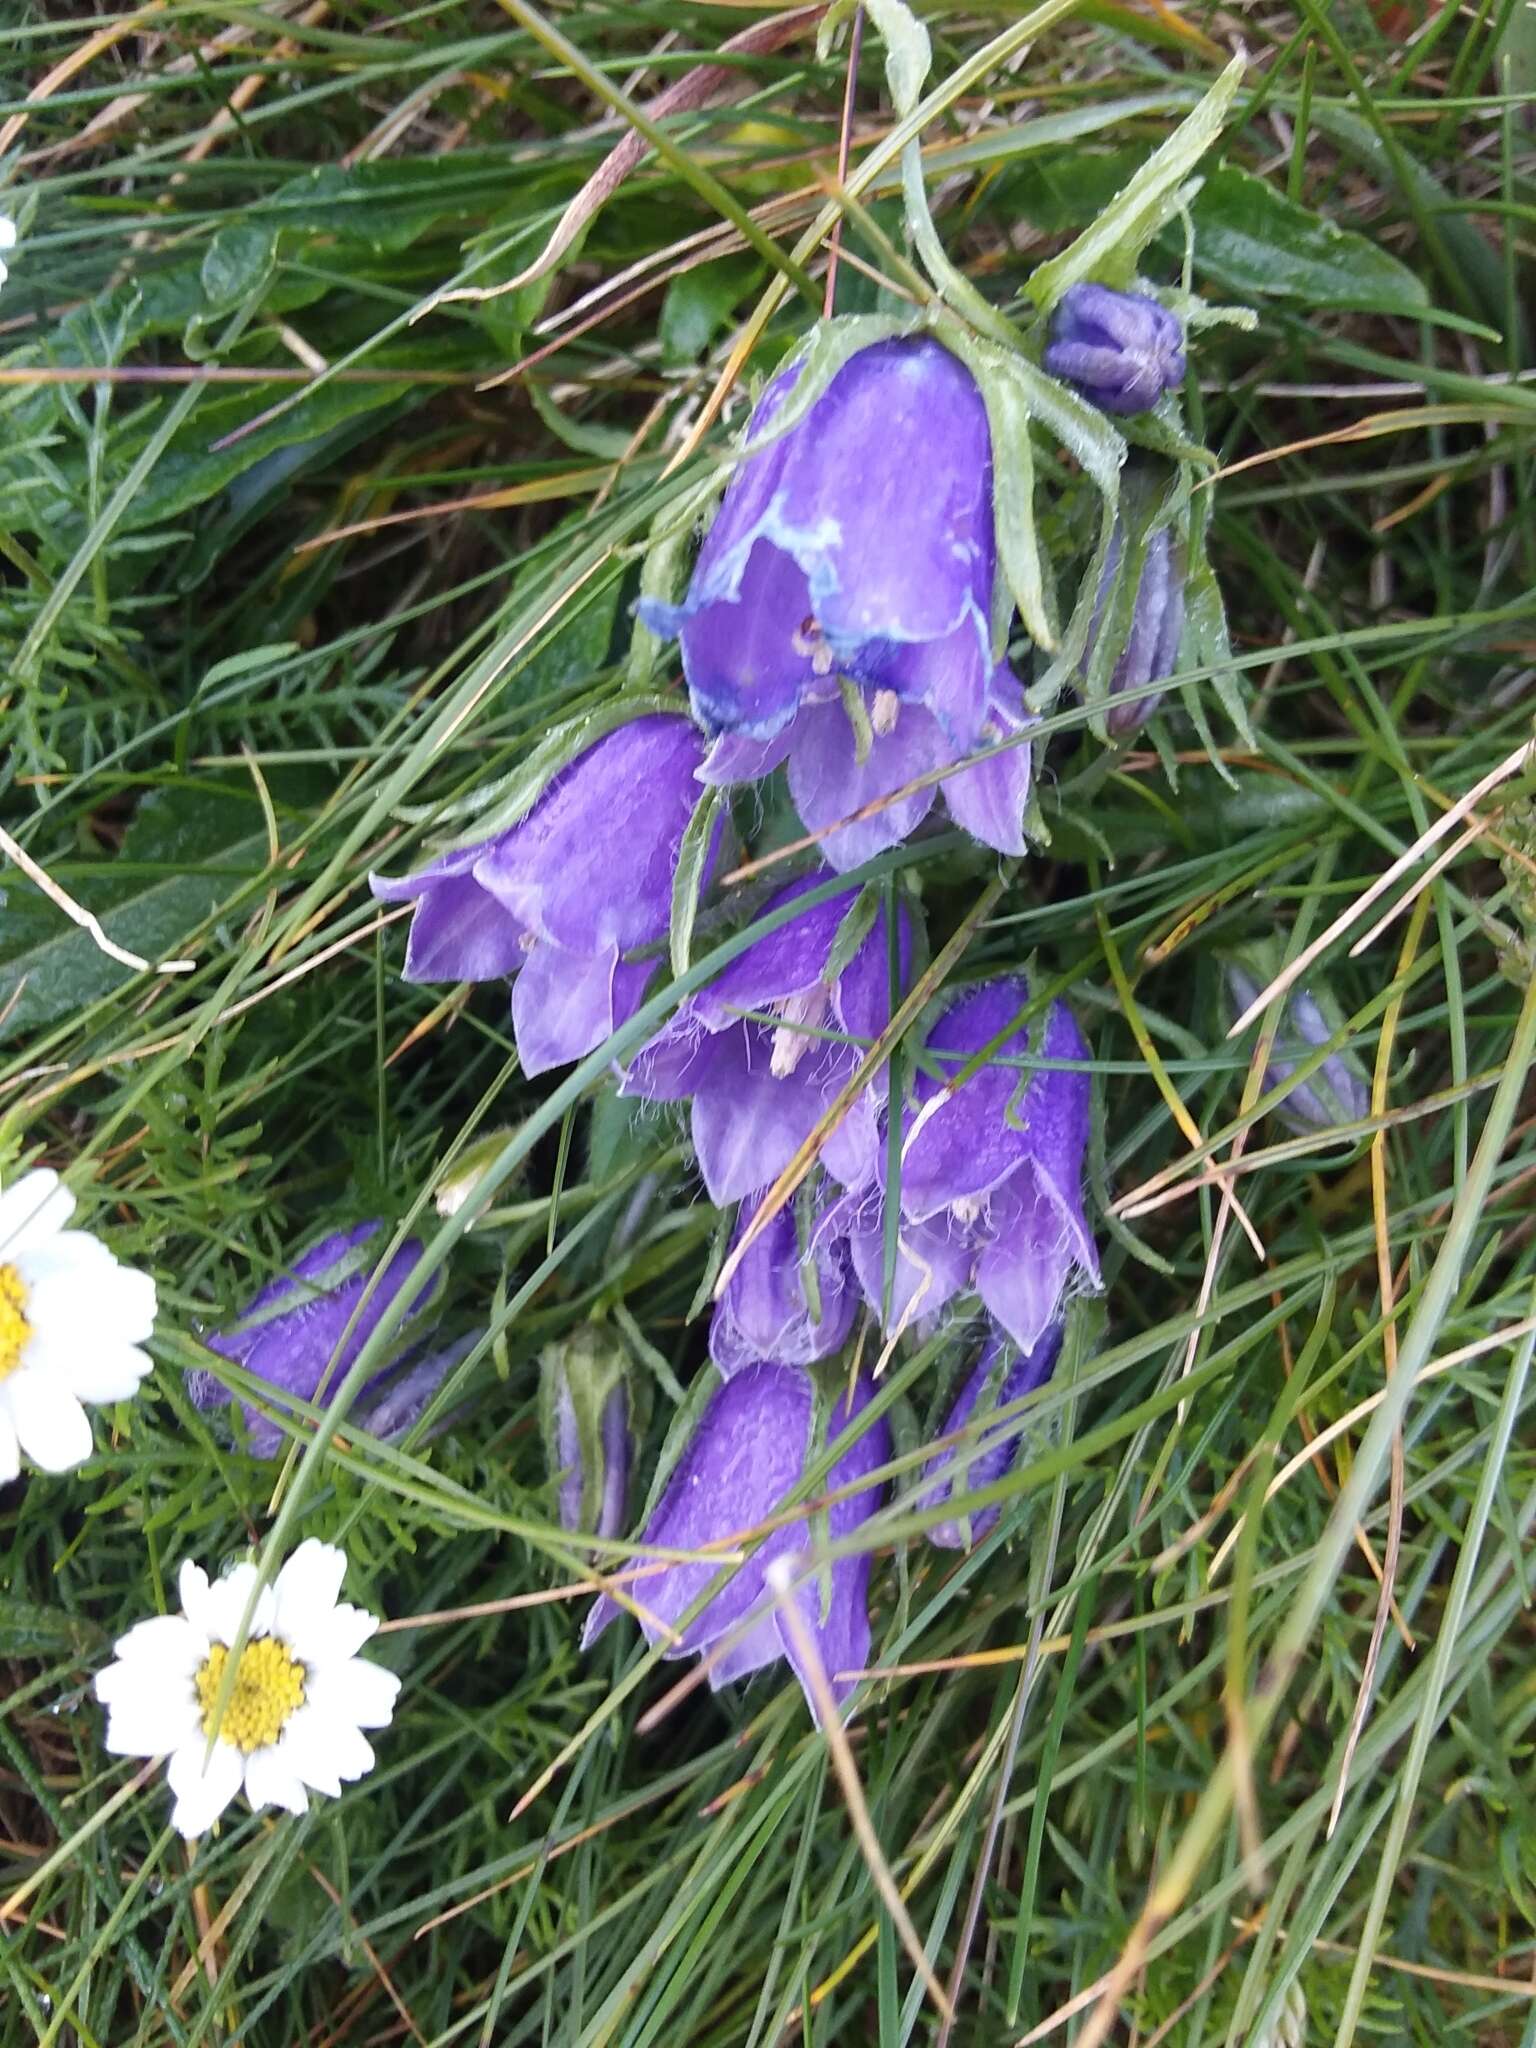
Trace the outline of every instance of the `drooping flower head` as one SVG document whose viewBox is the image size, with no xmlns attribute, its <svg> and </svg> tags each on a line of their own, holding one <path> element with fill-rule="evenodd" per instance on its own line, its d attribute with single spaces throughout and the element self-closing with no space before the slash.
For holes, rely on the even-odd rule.
<svg viewBox="0 0 1536 2048">
<path fill-rule="evenodd" d="M 1123 695 L 1169 677 L 1176 671 L 1184 618 L 1184 568 L 1169 530 L 1165 526 L 1151 536 L 1145 549 L 1140 580 L 1132 603 L 1129 632 L 1109 679 L 1110 698 L 1105 720 L 1110 735 L 1121 738 L 1138 729 L 1156 710 L 1161 695 L 1139 696 L 1123 702 Z M 1100 584 L 1097 605 L 1084 658 L 1090 664 L 1124 553 L 1124 533 L 1118 524 L 1113 533 Z"/>
<path fill-rule="evenodd" d="M 1020 1353 L 995 1331 L 989 1337 L 971 1374 L 966 1380 L 942 1427 L 946 1438 L 968 1428 L 981 1431 L 969 1443 L 948 1448 L 930 1460 L 926 1474 L 932 1482 L 913 1504 L 920 1510 L 931 1510 L 994 1484 L 1015 1466 L 1031 1429 L 1028 1414 L 1008 1416 L 988 1427 L 986 1417 L 1019 1401 L 1049 1380 L 1061 1351 L 1063 1328 L 1053 1323 L 1031 1351 Z M 942 1548 L 959 1548 L 981 1541 L 997 1523 L 1001 1509 L 991 1504 L 967 1516 L 944 1521 L 928 1530 L 929 1540 Z"/>
<path fill-rule="evenodd" d="M 711 1358 L 726 1377 L 762 1360 L 805 1366 L 833 1355 L 848 1338 L 859 1303 L 845 1235 L 837 1223 L 842 1205 L 829 1200 L 825 1184 L 818 1190 L 808 1183 L 809 1202 L 782 1206 L 747 1250 L 722 1293 L 712 1317 L 709 1341 Z M 768 1190 L 750 1192 L 741 1203 L 731 1245 L 738 1245 Z"/>
<path fill-rule="evenodd" d="M 407 1239 L 378 1272 L 386 1232 L 382 1221 L 375 1219 L 327 1236 L 261 1289 L 233 1325 L 206 1338 L 207 1347 L 282 1393 L 310 1402 L 332 1396 L 410 1277 L 423 1248 L 419 1240 Z M 359 1426 L 368 1428 L 375 1409 L 387 1435 L 410 1425 L 398 1420 L 413 1403 L 404 1399 L 401 1384 L 409 1375 L 417 1415 L 461 1351 L 426 1354 L 418 1346 L 440 1297 L 444 1277 L 441 1268 L 415 1294 L 394 1335 L 390 1359 L 362 1390 L 352 1415 Z M 243 1407 L 250 1448 L 256 1456 L 273 1457 L 288 1441 L 282 1429 L 253 1405 Z M 206 1411 L 226 1405 L 231 1395 L 212 1369 L 195 1369 L 187 1374 L 187 1391 L 195 1406 Z"/>
<path fill-rule="evenodd" d="M 1055 309 L 1043 363 L 1049 373 L 1074 385 L 1085 398 L 1111 414 L 1130 415 L 1150 409 L 1162 395 L 1182 382 L 1185 372 L 1184 333 L 1177 318 L 1148 294 L 1122 292 L 1092 282 L 1070 286 Z"/>
<path fill-rule="evenodd" d="M 764 1362 L 734 1375 L 712 1396 L 642 1535 L 643 1544 L 690 1551 L 749 1537 L 784 1504 L 823 1445 L 840 1437 L 870 1399 L 872 1387 L 861 1377 L 849 1398 L 839 1397 L 820 1431 L 811 1379 L 796 1367 Z M 709 1668 L 713 1690 L 788 1657 L 815 1713 L 817 1707 L 791 1633 L 783 1628 L 763 1579 L 774 1558 L 807 1552 L 812 1537 L 811 1502 L 771 1534 L 664 1651 L 669 1660 L 699 1654 L 746 1624 L 744 1632 Z M 868 1664 L 870 1637 L 867 1598 L 870 1558 L 865 1554 L 837 1558 L 793 1595 L 839 1704 L 848 1698 L 856 1681 L 845 1675 Z M 849 1537 L 881 1504 L 883 1484 L 858 1484 L 891 1457 L 890 1433 L 883 1419 L 872 1425 L 835 1461 L 820 1492 L 859 1489 L 826 1510 L 822 1526 L 832 1546 Z M 635 1577 L 626 1584 L 650 1643 L 662 1642 L 721 1572 L 721 1563 L 707 1558 Z M 621 1612 L 606 1595 L 595 1603 L 582 1636 L 587 1648 Z"/>
<path fill-rule="evenodd" d="M 580 1326 L 569 1338 L 548 1345 L 540 1358 L 540 1409 L 548 1466 L 556 1484 L 557 1511 L 563 1529 L 606 1537 L 619 1536 L 625 1523 L 632 1449 L 629 1383 L 623 1347 L 611 1336 L 592 1324 Z"/>
<path fill-rule="evenodd" d="M 797 363 L 772 382 L 747 427 L 747 452 L 706 537 L 683 605 L 642 604 L 642 617 L 658 633 L 678 633 L 695 716 L 717 738 L 702 775 L 718 785 L 755 780 L 787 761 L 790 791 L 806 827 L 819 833 L 830 864 L 845 871 L 904 839 L 928 813 L 939 792 L 932 783 L 856 824 L 842 825 L 853 813 L 993 742 L 1026 730 L 1019 683 L 992 659 L 991 623 L 996 554 L 992 506 L 992 451 L 985 403 L 969 371 L 939 340 L 918 336 L 875 342 L 851 355 L 802 418 L 785 430 L 774 427 L 804 368 Z M 1026 742 L 944 780 L 943 795 L 958 823 L 989 844 L 1020 853 L 1031 762 Z"/>
<path fill-rule="evenodd" d="M 808 908 L 737 955 L 708 988 L 685 999 L 663 1029 L 641 1049 L 626 1073 L 621 1092 L 653 1101 L 691 1100 L 691 1136 L 710 1198 L 722 1206 L 770 1183 L 787 1164 L 854 1071 L 869 1044 L 889 1022 L 891 978 L 889 926 L 883 909 L 844 966 L 836 965 L 836 941 L 858 899 L 851 890 Z M 861 1093 L 822 1151 L 823 1164 L 844 1185 L 858 1185 L 874 1173 L 879 1091 Z M 796 900 L 828 877 L 824 871 L 779 890 L 766 907 L 765 914 Z M 911 956 L 911 918 L 904 906 L 898 912 L 898 974 L 903 985 Z"/>
<path fill-rule="evenodd" d="M 132 1397 L 152 1365 L 141 1345 L 151 1334 L 157 1309 L 153 1279 L 122 1265 L 95 1236 L 67 1228 L 76 1203 L 53 1170 L 38 1167 L 0 1194 L 0 1485 L 17 1478 L 22 1452 L 41 1470 L 62 1473 L 90 1457 L 93 1437 L 82 1403 L 107 1403 Z"/>
<path fill-rule="evenodd" d="M 342 1781 L 360 1778 L 374 1767 L 374 1752 L 361 1730 L 388 1726 L 401 1681 L 394 1674 L 356 1654 L 379 1626 L 375 1617 L 338 1599 L 347 1564 L 343 1551 L 311 1538 L 300 1544 L 258 1599 L 221 1715 L 219 1705 L 239 1627 L 257 1579 L 256 1565 L 244 1562 L 216 1584 L 190 1560 L 182 1564 L 177 1584 L 183 1613 L 141 1620 L 116 1642 L 113 1661 L 95 1679 L 95 1694 L 108 1711 L 105 1746 L 114 1755 L 169 1758 L 167 1779 L 175 1800 L 171 1823 L 189 1840 L 204 1834 L 242 1788 L 253 1811 L 272 1803 L 296 1814 L 307 1810 L 309 1790 L 339 1797 Z"/>
<path fill-rule="evenodd" d="M 1021 976 L 983 983 L 954 1001 L 928 1034 L 926 1052 L 946 1078 L 920 1071 L 904 1113 L 896 1257 L 888 1313 L 885 1300 L 885 1189 L 847 1196 L 842 1206 L 856 1272 L 867 1298 L 892 1331 L 924 1323 L 961 1292 L 975 1292 L 1020 1351 L 1031 1352 L 1058 1315 L 1063 1297 L 1073 1281 L 1098 1285 L 1097 1253 L 1083 1212 L 1081 1182 L 1089 1119 L 1089 1074 L 1047 1063 L 1026 1074 L 1019 1064 L 1027 1054 L 1043 1062 L 1087 1062 L 1088 1050 L 1069 1011 L 1059 1000 L 1028 1032 L 1017 1025 L 1029 997 Z M 960 1081 L 965 1066 L 985 1051 L 986 1062 Z"/>
<path fill-rule="evenodd" d="M 591 1052 L 639 1008 L 657 961 L 626 957 L 659 941 L 668 931 L 673 883 L 683 837 L 699 795 L 696 777 L 704 753 L 698 734 L 684 717 L 654 712 L 607 734 L 554 778 L 525 816 L 505 830 L 443 853 L 415 874 L 401 878 L 369 877 L 373 894 L 384 901 L 415 903 L 404 977 L 414 982 L 515 978 L 512 1001 L 514 1032 L 523 1069 L 532 1076 Z"/>
<path fill-rule="evenodd" d="M 1305 1080 L 1292 1088 L 1271 1113 L 1298 1137 L 1324 1133 L 1366 1118 L 1370 1109 L 1370 1083 L 1358 1056 L 1346 1047 L 1329 1055 Z M 1287 995 L 1263 1082 L 1265 1094 L 1289 1081 L 1300 1062 L 1339 1034 L 1344 1018 L 1329 997 L 1325 1004 L 1308 988 L 1300 986 Z M 1257 1001 L 1280 964 L 1277 950 L 1260 948 L 1251 961 L 1233 958 L 1226 965 L 1228 989 L 1235 1014 L 1243 1014 Z"/>
</svg>

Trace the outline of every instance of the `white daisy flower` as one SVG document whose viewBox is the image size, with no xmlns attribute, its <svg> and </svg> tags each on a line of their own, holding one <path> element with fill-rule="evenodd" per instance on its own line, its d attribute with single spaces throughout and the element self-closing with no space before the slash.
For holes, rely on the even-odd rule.
<svg viewBox="0 0 1536 2048">
<path fill-rule="evenodd" d="M 148 1618 L 115 1643 L 116 1661 L 95 1677 L 95 1692 L 108 1711 L 105 1747 L 122 1756 L 169 1756 L 167 1779 L 176 1799 L 171 1822 L 188 1840 L 204 1834 L 242 1787 L 253 1811 L 271 1803 L 302 1814 L 308 1806 L 307 1788 L 332 1796 L 373 1768 L 376 1756 L 360 1730 L 388 1726 L 401 1682 L 393 1673 L 355 1654 L 379 1626 L 376 1618 L 337 1599 L 346 1570 L 346 1555 L 337 1547 L 308 1538 L 259 1596 L 212 1750 L 208 1743 L 232 1645 L 258 1574 L 255 1565 L 246 1562 L 215 1584 L 190 1560 L 181 1565 L 178 1586 L 183 1615 Z"/>
<path fill-rule="evenodd" d="M 16 247 L 18 232 L 14 221 L 5 215 L 0 214 L 0 286 L 3 286 L 9 274 L 8 269 L 3 259 L 4 255 Z"/>
<path fill-rule="evenodd" d="M 156 1310 L 155 1287 L 151 1277 L 121 1265 L 96 1237 L 66 1228 L 76 1202 L 51 1169 L 35 1169 L 0 1195 L 0 1485 L 17 1477 L 22 1450 L 42 1470 L 60 1473 L 90 1457 L 93 1435 L 81 1402 L 107 1403 L 133 1396 L 152 1365 L 140 1345 L 151 1333 Z"/>
</svg>

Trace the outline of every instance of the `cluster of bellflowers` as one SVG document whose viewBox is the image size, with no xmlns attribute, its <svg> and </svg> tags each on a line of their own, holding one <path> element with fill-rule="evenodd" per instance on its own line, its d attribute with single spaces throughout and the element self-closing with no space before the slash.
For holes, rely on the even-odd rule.
<svg viewBox="0 0 1536 2048">
<path fill-rule="evenodd" d="M 909 991 L 927 943 L 918 891 L 858 873 L 924 829 L 956 829 L 992 855 L 1020 858 L 1030 847 L 1036 717 L 1008 653 L 1014 620 L 998 531 L 999 449 L 984 380 L 940 331 L 881 334 L 852 347 L 835 321 L 762 392 L 681 596 L 641 598 L 641 625 L 679 650 L 687 704 L 650 695 L 627 721 L 554 738 L 547 776 L 489 790 L 456 838 L 414 872 L 371 878 L 378 899 L 411 907 L 404 973 L 412 982 L 507 982 L 521 1068 L 532 1077 L 627 1042 L 613 1066 L 622 1095 L 684 1116 L 704 1191 L 728 1218 L 723 1266 L 691 1428 L 633 1540 L 693 1560 L 618 1571 L 587 1619 L 586 1645 L 627 1613 L 663 1657 L 702 1656 L 715 1687 L 787 1658 L 813 1707 L 847 1701 L 869 1659 L 869 1556 L 857 1534 L 887 1503 L 893 1438 L 873 1361 L 952 1327 L 971 1356 L 917 1496 L 939 1545 L 979 1541 L 998 1521 L 997 1488 L 1029 1438 L 1028 1412 L 1057 1363 L 1069 1303 L 1099 1285 L 1098 1255 L 1082 1199 L 1090 1104 L 1089 1049 L 1065 1001 L 1036 1002 L 1022 974 L 998 974 L 946 991 L 895 1091 L 884 1062 L 860 1071 Z M 1136 729 L 1177 670 L 1184 615 L 1183 536 L 1145 487 L 1083 570 L 1080 688 L 1108 699 L 1107 738 Z M 628 1533 L 638 1429 L 631 1374 L 617 1336 L 602 1329 L 550 1348 L 542 1363 L 541 1410 L 559 1520 L 573 1536 L 611 1541 Z M 748 943 L 638 1044 L 625 1028 L 662 983 L 681 888 L 710 910 L 732 846 L 729 792 L 777 778 L 814 849 L 793 879 L 753 904 Z M 1057 305 L 1042 365 L 1069 405 L 1120 421 L 1167 407 L 1186 370 L 1181 322 L 1152 295 L 1078 284 Z M 810 1148 L 815 1162 L 787 1200 L 775 1184 Z M 222 1340 L 250 1348 L 278 1300 Z M 788 1595 L 772 1574 L 781 1557 L 804 1567 Z"/>
</svg>

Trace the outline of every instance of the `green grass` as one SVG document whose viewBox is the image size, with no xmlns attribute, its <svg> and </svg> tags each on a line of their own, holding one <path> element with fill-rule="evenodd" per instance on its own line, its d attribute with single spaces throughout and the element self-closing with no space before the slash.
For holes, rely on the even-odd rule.
<svg viewBox="0 0 1536 2048">
<path fill-rule="evenodd" d="M 402 932 L 367 895 L 369 867 L 400 868 L 453 799 L 517 767 L 560 719 L 675 678 L 629 623 L 652 541 L 687 534 L 746 387 L 674 468 L 741 336 L 756 384 L 820 311 L 848 36 L 819 60 L 810 29 L 738 61 L 736 98 L 677 116 L 548 277 L 491 300 L 433 301 L 525 270 L 638 107 L 770 10 L 669 0 L 232 7 L 182 0 L 133 16 L 18 0 L 0 62 L 0 200 L 24 229 L 0 303 L 0 826 L 131 950 L 193 971 L 136 975 L 106 960 L 7 865 L 0 914 L 0 1166 L 66 1166 L 88 1224 L 160 1282 L 157 1372 L 145 1398 L 99 1417 L 92 1464 L 0 1494 L 0 1904 L 0 2042 L 292 2048 L 403 2041 L 676 2048 L 939 2041 L 943 2029 L 885 1911 L 799 1689 L 778 1675 L 641 1720 L 673 1680 L 619 1628 L 581 1656 L 578 1600 L 528 1603 L 585 1568 L 554 1520 L 535 1416 L 539 1350 L 600 1307 L 656 1362 L 646 1472 L 705 1350 L 693 1306 L 717 1230 L 668 1118 L 616 1116 L 600 1058 L 534 1085 L 517 1075 L 503 991 L 405 987 Z M 1196 289 L 1258 318 L 1194 337 L 1201 434 L 1234 474 L 1205 494 L 1252 745 L 1233 726 L 1208 663 L 1131 755 L 1107 759 L 1070 692 L 1047 719 L 1046 851 L 1008 871 L 957 972 L 1020 966 L 1071 998 L 1093 1048 L 1100 1119 L 1090 1177 L 1106 1275 L 994 1535 L 960 1559 L 923 1543 L 912 1475 L 942 1399 L 945 1346 L 905 1346 L 881 1383 L 900 1427 L 890 1505 L 871 1526 L 877 1660 L 851 1733 L 875 1836 L 970 2043 L 1089 2040 L 1099 1982 L 1116 1972 L 1116 2044 L 1536 2043 L 1536 1677 L 1531 1618 L 1536 1003 L 1518 981 L 1529 775 L 1504 782 L 1423 896 L 1356 958 L 1342 937 L 1322 965 L 1385 1110 L 1331 1144 L 1286 1139 L 1223 1005 L 1219 955 L 1257 937 L 1298 952 L 1530 733 L 1536 580 L 1531 365 L 1533 16 L 1513 0 L 1431 11 L 1315 1 L 1266 11 L 1079 5 L 1002 66 L 977 60 L 1021 10 L 922 4 L 936 54 L 922 139 L 936 234 L 964 289 L 1026 325 L 1030 274 L 1091 223 L 1217 77 L 1240 21 L 1250 61 L 1193 217 Z M 374 1776 L 299 1821 L 235 1811 L 189 1861 L 159 1780 L 105 1754 L 89 1681 L 125 1624 L 174 1601 L 174 1567 L 304 1535 L 346 1543 L 350 1593 L 401 1624 L 379 1642 L 405 1687 Z M 275 1264 L 322 1224 L 372 1213 L 420 1230 L 449 1272 L 450 1326 L 487 1332 L 457 1376 L 448 1431 L 400 1450 L 306 1429 L 281 1467 L 248 1460 L 188 1407 L 181 1370 Z M 864 36 L 838 310 L 899 313 L 930 289 L 905 236 L 880 41 Z M 936 953 L 1000 870 L 951 835 L 882 862 L 918 881 Z M 439 1224 L 431 1195 L 458 1150 L 500 1131 L 490 1212 Z M 1087 529 L 1055 449 L 1041 445 L 1044 553 L 1077 560 Z M 1263 1263 L 1200 1161 L 1232 1159 Z M 1396 1599 L 1356 1723 L 1386 1556 Z M 1176 222 L 1143 267 L 1172 283 L 1186 251 Z M 726 941 L 706 918 L 691 973 Z"/>
</svg>

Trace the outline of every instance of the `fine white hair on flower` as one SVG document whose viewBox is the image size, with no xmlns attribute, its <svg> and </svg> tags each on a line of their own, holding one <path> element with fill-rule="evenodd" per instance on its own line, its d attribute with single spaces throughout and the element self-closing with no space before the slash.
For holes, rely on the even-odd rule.
<svg viewBox="0 0 1536 2048">
<path fill-rule="evenodd" d="M 17 1477 L 22 1452 L 43 1471 L 60 1472 L 79 1465 L 92 1454 L 92 1432 L 82 1403 L 107 1403 L 132 1397 L 152 1365 L 141 1345 L 150 1336 L 156 1312 L 155 1286 L 151 1277 L 122 1265 L 94 1235 L 67 1228 L 76 1203 L 53 1170 L 39 1167 L 0 1194 L 0 1485 Z"/>
<path fill-rule="evenodd" d="M 256 1565 L 244 1562 L 216 1583 L 192 1561 L 183 1561 L 177 1583 L 183 1613 L 142 1620 L 116 1642 L 115 1661 L 95 1677 L 96 1696 L 107 1709 L 106 1748 L 113 1754 L 169 1758 L 167 1779 L 175 1800 L 171 1823 L 189 1840 L 204 1834 L 242 1788 L 252 1810 L 272 1804 L 299 1815 L 307 1809 L 309 1791 L 339 1797 L 343 1780 L 358 1780 L 374 1767 L 375 1753 L 361 1731 L 388 1726 L 401 1682 L 396 1675 L 356 1654 L 379 1626 L 375 1617 L 338 1599 L 348 1562 L 342 1549 L 308 1538 L 291 1554 L 271 1586 L 260 1589 L 232 1678 L 228 1660 L 258 1577 Z"/>
</svg>

